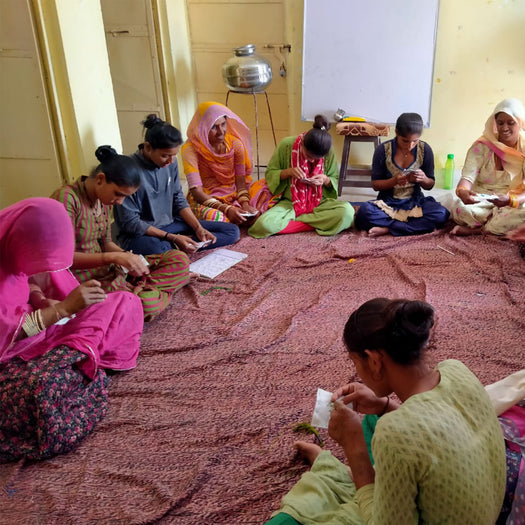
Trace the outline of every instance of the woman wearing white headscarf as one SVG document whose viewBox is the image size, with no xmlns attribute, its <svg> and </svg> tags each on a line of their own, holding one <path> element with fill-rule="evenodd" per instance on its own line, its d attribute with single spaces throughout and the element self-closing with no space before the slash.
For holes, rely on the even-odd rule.
<svg viewBox="0 0 525 525">
<path fill-rule="evenodd" d="M 486 123 L 484 133 L 469 149 L 456 191 L 457 198 L 452 209 L 452 217 L 457 224 L 451 233 L 457 235 L 466 235 L 477 234 L 483 231 L 498 235 L 502 235 L 522 224 L 525 219 L 525 210 L 523 206 L 525 199 L 524 170 L 525 148 L 525 109 L 521 101 L 513 98 L 503 100 L 497 105 Z"/>
</svg>

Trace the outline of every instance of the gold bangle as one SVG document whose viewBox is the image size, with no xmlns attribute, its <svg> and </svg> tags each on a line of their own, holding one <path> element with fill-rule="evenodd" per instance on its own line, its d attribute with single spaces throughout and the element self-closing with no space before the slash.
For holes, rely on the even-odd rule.
<svg viewBox="0 0 525 525">
<path fill-rule="evenodd" d="M 456 190 L 456 194 L 459 198 L 460 196 L 460 192 L 463 191 L 468 191 L 466 192 L 471 191 L 468 188 L 464 187 L 457 187 Z"/>
<path fill-rule="evenodd" d="M 509 203 L 512 208 L 518 208 L 519 206 L 519 202 L 518 197 L 514 194 L 509 194 Z"/>
<path fill-rule="evenodd" d="M 26 314 L 22 328 L 28 337 L 36 335 L 46 329 L 43 322 L 42 315 L 40 310 L 37 310 Z"/>
<path fill-rule="evenodd" d="M 245 195 L 249 197 L 249 193 L 247 189 L 243 189 L 237 192 L 237 197 L 239 197 Z"/>
<path fill-rule="evenodd" d="M 56 314 L 57 320 L 57 322 L 63 319 L 63 317 L 60 313 L 55 305 L 51 305 L 54 310 Z"/>
<path fill-rule="evenodd" d="M 220 204 L 222 203 L 218 200 L 214 198 L 211 198 L 206 200 L 202 203 L 202 205 L 210 208 L 219 209 Z"/>
</svg>

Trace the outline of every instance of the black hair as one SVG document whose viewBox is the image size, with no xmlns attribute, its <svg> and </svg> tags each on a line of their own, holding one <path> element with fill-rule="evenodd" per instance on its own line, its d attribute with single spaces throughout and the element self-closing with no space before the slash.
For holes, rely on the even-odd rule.
<svg viewBox="0 0 525 525">
<path fill-rule="evenodd" d="M 94 177 L 99 173 L 104 173 L 107 182 L 115 184 L 120 187 L 138 188 L 141 183 L 141 169 L 138 165 L 135 160 L 127 156 L 118 154 L 110 145 L 104 145 L 98 147 L 95 153 L 96 157 L 101 163 L 91 171 L 90 177 Z"/>
<path fill-rule="evenodd" d="M 179 146 L 183 143 L 181 132 L 176 128 L 167 122 L 164 121 L 154 114 L 149 114 L 141 123 L 145 129 L 145 140 L 150 144 L 153 149 L 162 149 L 175 148 Z"/>
<path fill-rule="evenodd" d="M 409 135 L 416 134 L 421 135 L 423 130 L 423 122 L 422 118 L 419 114 L 415 113 L 402 113 L 397 119 L 395 128 L 397 133 L 403 137 L 407 137 Z"/>
<path fill-rule="evenodd" d="M 362 357 L 366 357 L 365 350 L 383 350 L 397 363 L 402 365 L 413 364 L 422 359 L 422 352 L 428 342 L 434 321 L 434 309 L 428 303 L 415 300 L 377 298 L 367 301 L 352 313 L 345 326 L 343 339 L 349 352 L 356 352 Z"/>
<path fill-rule="evenodd" d="M 303 144 L 307 151 L 318 158 L 322 158 L 329 152 L 332 145 L 332 140 L 331 136 L 328 132 L 330 124 L 325 116 L 321 115 L 315 115 L 313 126 L 303 137 Z"/>
</svg>

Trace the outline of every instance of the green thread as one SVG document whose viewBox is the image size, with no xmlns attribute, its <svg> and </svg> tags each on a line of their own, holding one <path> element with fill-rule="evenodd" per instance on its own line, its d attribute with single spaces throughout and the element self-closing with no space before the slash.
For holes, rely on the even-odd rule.
<svg viewBox="0 0 525 525">
<path fill-rule="evenodd" d="M 318 443 L 320 447 L 324 447 L 324 443 L 320 436 L 318 430 L 308 423 L 304 422 L 298 424 L 293 428 L 293 432 L 305 432 L 309 434 L 313 434 L 315 439 Z"/>
<path fill-rule="evenodd" d="M 231 288 L 218 286 L 214 286 L 202 292 L 201 291 L 201 295 L 206 295 L 212 291 L 215 290 L 222 290 L 231 291 Z"/>
</svg>

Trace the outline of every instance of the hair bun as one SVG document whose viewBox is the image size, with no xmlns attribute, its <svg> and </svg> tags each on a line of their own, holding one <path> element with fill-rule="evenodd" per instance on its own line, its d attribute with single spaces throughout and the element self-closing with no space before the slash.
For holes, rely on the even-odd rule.
<svg viewBox="0 0 525 525">
<path fill-rule="evenodd" d="M 114 148 L 109 145 L 102 145 L 97 148 L 95 154 L 96 158 L 102 163 L 108 160 L 112 157 L 118 155 L 118 154 Z"/>
<path fill-rule="evenodd" d="M 163 124 L 164 122 L 162 119 L 155 114 L 150 114 L 146 116 L 145 120 L 140 123 L 147 129 L 150 129 L 159 124 Z"/>
<path fill-rule="evenodd" d="M 314 117 L 314 122 L 312 127 L 315 128 L 319 129 L 323 131 L 328 131 L 330 128 L 330 123 L 326 117 L 323 115 L 319 114 Z"/>
<path fill-rule="evenodd" d="M 401 344 L 405 345 L 408 349 L 416 348 L 425 343 L 429 337 L 430 331 L 434 323 L 434 309 L 427 303 L 419 301 L 399 301 L 395 310 L 392 322 L 390 334 L 391 341 L 397 345 Z"/>
</svg>

